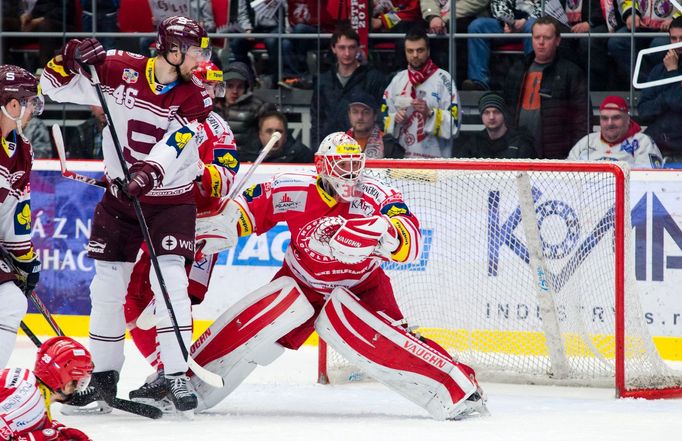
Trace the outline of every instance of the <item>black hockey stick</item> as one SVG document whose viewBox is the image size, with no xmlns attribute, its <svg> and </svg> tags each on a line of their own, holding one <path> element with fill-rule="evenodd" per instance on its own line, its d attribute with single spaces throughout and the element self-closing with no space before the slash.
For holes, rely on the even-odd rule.
<svg viewBox="0 0 682 441">
<path fill-rule="evenodd" d="M 140 227 L 145 242 L 147 246 L 150 259 L 159 283 L 163 298 L 169 314 L 174 333 L 178 342 L 183 358 L 187 361 L 190 368 L 200 379 L 210 385 L 216 387 L 224 387 L 224 379 L 218 375 L 207 370 L 194 361 L 189 355 L 188 348 L 185 346 L 170 299 L 167 289 L 152 242 L 147 224 L 138 197 L 132 197 L 132 202 Z M 126 186 L 131 180 L 131 176 L 126 164 L 121 145 L 114 127 L 112 118 L 103 92 L 98 74 L 95 67 L 91 65 L 90 70 L 92 83 L 95 89 L 106 119 L 119 162 L 124 175 L 123 181 Z"/>
<path fill-rule="evenodd" d="M 24 321 L 20 321 L 20 327 L 22 330 L 37 347 L 40 347 L 42 343 L 36 335 L 36 334 L 32 332 L 32 331 Z"/>
</svg>

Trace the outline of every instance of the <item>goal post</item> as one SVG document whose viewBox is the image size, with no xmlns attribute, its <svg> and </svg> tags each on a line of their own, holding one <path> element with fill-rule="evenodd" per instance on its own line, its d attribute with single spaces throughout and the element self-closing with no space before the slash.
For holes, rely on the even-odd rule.
<svg viewBox="0 0 682 441">
<path fill-rule="evenodd" d="M 646 325 L 635 286 L 629 203 L 629 167 L 617 162 L 578 162 L 535 160 L 511 161 L 483 160 L 368 160 L 365 173 L 400 190 L 410 210 L 419 218 L 424 244 L 419 261 L 406 264 L 390 262 L 382 265 L 392 281 L 397 301 L 409 325 L 418 327 L 418 332 L 436 341 L 461 362 L 471 365 L 483 381 L 494 381 L 585 386 L 615 386 L 616 396 L 649 398 L 682 397 L 682 374 L 669 368 L 658 353 Z M 336 382 L 363 376 L 321 341 L 318 380 Z"/>
</svg>

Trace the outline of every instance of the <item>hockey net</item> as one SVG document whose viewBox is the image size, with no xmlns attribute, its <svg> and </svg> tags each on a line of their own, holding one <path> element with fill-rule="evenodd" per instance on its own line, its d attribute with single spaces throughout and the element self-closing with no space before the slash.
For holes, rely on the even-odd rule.
<svg viewBox="0 0 682 441">
<path fill-rule="evenodd" d="M 572 163 L 564 161 L 452 161 L 368 161 L 366 173 L 400 190 L 409 208 L 420 220 L 424 244 L 420 261 L 408 264 L 386 263 L 384 267 L 392 280 L 398 302 L 410 326 L 417 325 L 419 333 L 438 342 L 458 360 L 473 367 L 481 380 L 493 381 L 598 386 L 616 385 L 617 396 L 660 397 L 682 395 L 682 376 L 663 363 L 648 332 L 633 279 L 632 248 L 628 191 L 629 169 L 619 163 Z M 319 380 L 335 382 L 362 378 L 362 373 L 320 342 Z"/>
</svg>

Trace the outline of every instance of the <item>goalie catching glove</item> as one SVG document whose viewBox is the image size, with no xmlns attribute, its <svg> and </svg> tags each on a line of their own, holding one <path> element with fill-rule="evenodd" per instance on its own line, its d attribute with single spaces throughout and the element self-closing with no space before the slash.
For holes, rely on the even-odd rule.
<svg viewBox="0 0 682 441">
<path fill-rule="evenodd" d="M 396 250 L 400 244 L 397 231 L 387 216 L 373 216 L 365 218 L 346 219 L 341 217 L 325 217 L 313 232 L 309 244 L 310 248 L 314 251 L 325 256 L 346 264 L 357 264 L 370 257 L 374 256 L 389 260 L 392 252 Z"/>
<path fill-rule="evenodd" d="M 208 255 L 215 254 L 226 249 L 232 248 L 236 245 L 238 238 L 236 225 L 240 218 L 241 212 L 238 204 L 231 200 L 225 200 L 213 211 L 197 214 L 196 231 L 197 251 L 204 255 Z"/>
</svg>

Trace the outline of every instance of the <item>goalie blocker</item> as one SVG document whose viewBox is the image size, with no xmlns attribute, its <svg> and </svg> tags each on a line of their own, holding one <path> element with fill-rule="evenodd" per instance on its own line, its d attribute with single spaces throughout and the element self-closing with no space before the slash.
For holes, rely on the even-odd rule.
<svg viewBox="0 0 682 441">
<path fill-rule="evenodd" d="M 484 396 L 475 378 L 474 371 L 468 366 L 454 361 L 447 353 L 432 342 L 424 341 L 407 332 L 402 326 L 396 326 L 377 313 L 370 311 L 358 298 L 345 288 L 339 287 L 334 290 L 324 306 L 315 323 L 315 328 L 322 339 L 353 364 L 378 381 L 425 409 L 437 420 L 456 419 L 475 413 L 483 415 L 487 413 Z"/>
<path fill-rule="evenodd" d="M 196 390 L 199 401 L 197 411 L 215 406 L 234 390 L 258 365 L 268 365 L 283 353 L 285 349 L 276 341 L 312 317 L 314 310 L 294 280 L 289 277 L 280 277 L 243 298 L 220 316 L 197 340 L 190 349 L 190 354 L 198 364 L 219 375 L 224 379 L 225 387 L 216 388 L 206 384 L 197 377 L 190 373 L 190 380 Z"/>
</svg>

